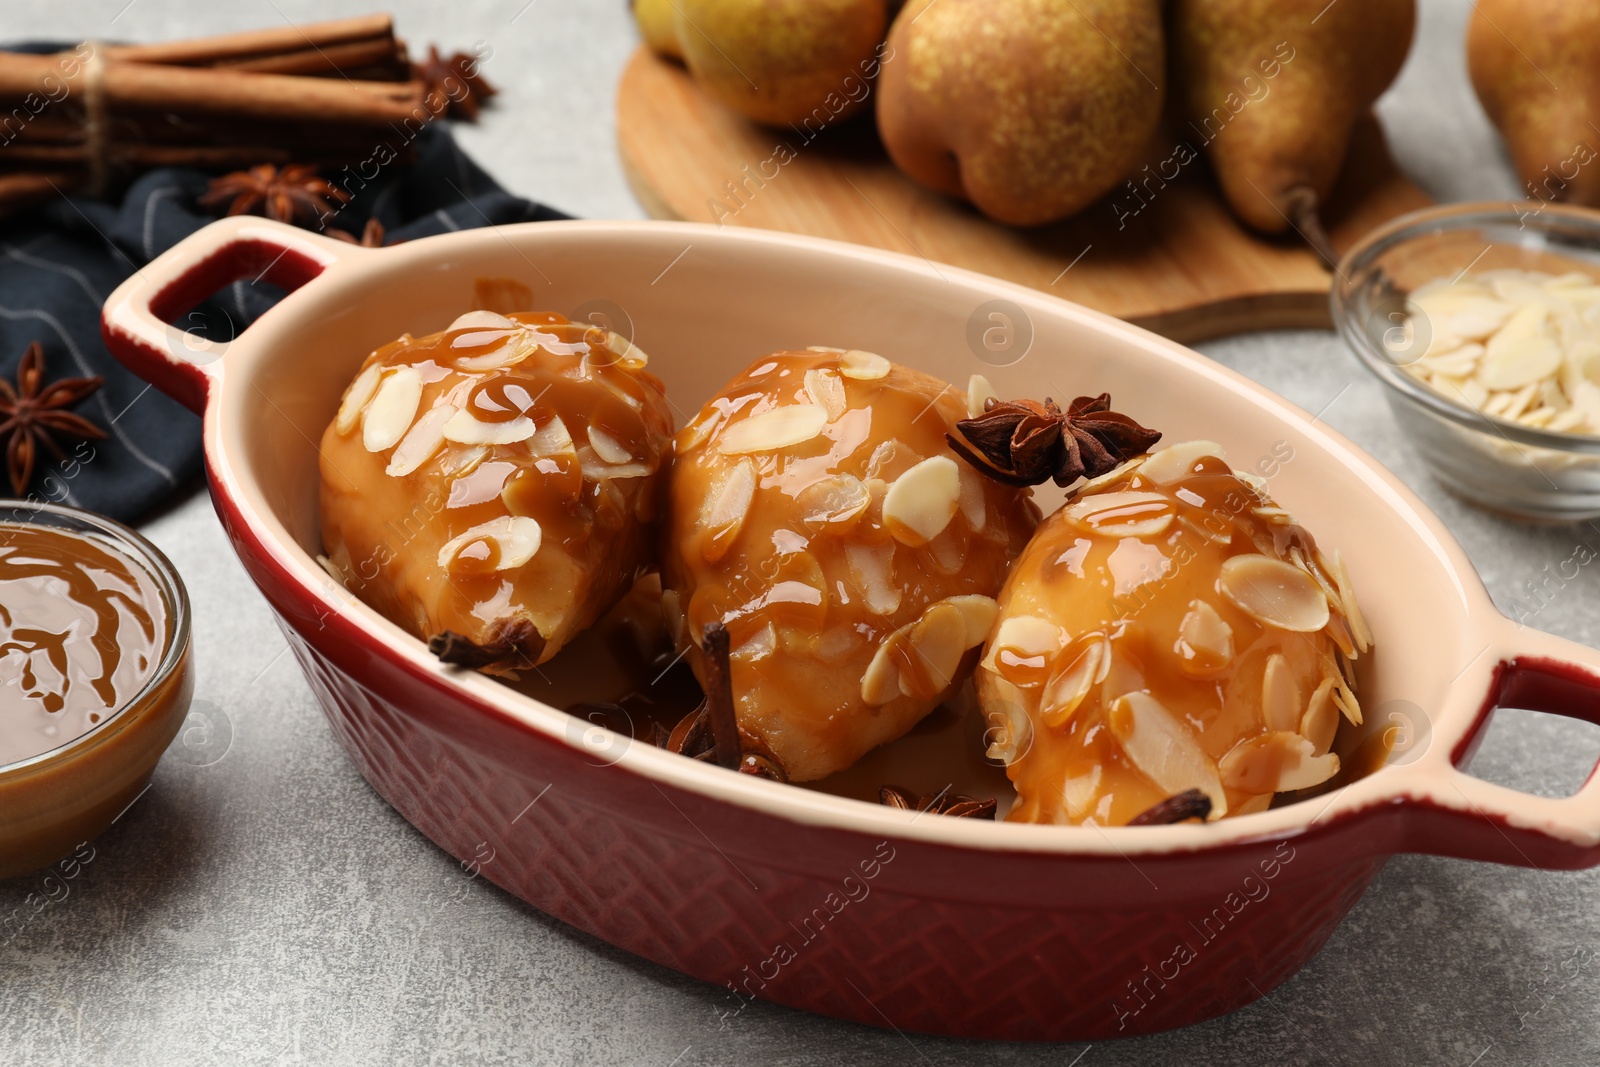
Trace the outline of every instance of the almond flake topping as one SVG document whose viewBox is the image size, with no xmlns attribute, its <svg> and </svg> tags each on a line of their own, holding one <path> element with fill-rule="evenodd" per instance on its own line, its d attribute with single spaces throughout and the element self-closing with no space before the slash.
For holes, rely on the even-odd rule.
<svg viewBox="0 0 1600 1067">
<path fill-rule="evenodd" d="M 1232 603 L 1263 624 L 1294 632 L 1310 633 L 1322 630 L 1330 620 L 1329 602 L 1313 578 L 1299 567 L 1261 554 L 1245 554 L 1230 558 L 1223 563 L 1218 580 L 1218 588 Z"/>
<path fill-rule="evenodd" d="M 1216 766 L 1200 746 L 1192 731 L 1148 692 L 1134 691 L 1121 696 L 1112 704 L 1108 716 L 1109 727 L 1130 760 L 1149 780 L 1170 796 L 1197 788 L 1212 800 L 1211 820 L 1218 819 L 1227 813 L 1227 801 Z"/>
<path fill-rule="evenodd" d="M 381 452 L 393 447 L 405 434 L 411 425 L 420 402 L 423 386 L 420 374 L 415 368 L 407 366 L 394 369 L 384 376 L 366 409 L 363 419 L 363 444 L 368 452 Z"/>
<path fill-rule="evenodd" d="M 508 570 L 523 566 L 538 552 L 542 541 L 542 530 L 537 521 L 529 517 L 505 516 L 477 525 L 449 540 L 440 549 L 437 560 L 439 567 L 450 568 L 465 549 L 479 541 L 493 546 L 492 560 L 494 570 Z"/>
<path fill-rule="evenodd" d="M 444 444 L 443 428 L 446 422 L 455 415 L 457 410 L 452 404 L 438 404 L 419 418 L 395 449 L 386 468 L 386 474 L 393 477 L 403 477 L 410 474 L 433 456 Z"/>
<path fill-rule="evenodd" d="M 960 475 L 955 461 L 947 456 L 934 456 L 919 462 L 895 479 L 888 489 L 883 506 L 884 522 L 895 540 L 914 548 L 937 538 L 957 512 L 960 496 Z"/>
<path fill-rule="evenodd" d="M 362 370 L 350 385 L 342 401 L 335 420 L 335 431 L 341 435 L 349 433 L 359 421 L 364 407 L 376 391 L 382 376 L 382 364 L 372 363 Z"/>
<path fill-rule="evenodd" d="M 1298 790 L 1320 785 L 1338 773 L 1340 766 L 1338 755 L 1331 753 L 1316 755 L 1311 741 L 1294 732 L 1272 731 L 1260 736 L 1242 741 L 1227 753 L 1220 762 L 1221 779 L 1229 788 L 1256 795 Z"/>
<path fill-rule="evenodd" d="M 829 421 L 826 409 L 816 403 L 778 407 L 749 417 L 726 428 L 718 438 L 717 447 L 722 454 L 738 454 L 769 451 L 792 446 L 811 440 L 820 434 Z"/>
<path fill-rule="evenodd" d="M 840 357 L 840 372 L 846 377 L 858 380 L 876 380 L 885 377 L 889 372 L 891 366 L 889 360 L 875 353 L 852 349 L 842 353 Z"/>
</svg>

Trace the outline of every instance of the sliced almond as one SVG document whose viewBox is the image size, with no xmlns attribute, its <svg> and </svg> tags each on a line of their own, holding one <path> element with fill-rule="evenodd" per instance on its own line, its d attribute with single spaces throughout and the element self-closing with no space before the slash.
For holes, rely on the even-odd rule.
<svg viewBox="0 0 1600 1067">
<path fill-rule="evenodd" d="M 897 478 L 889 487 L 883 506 L 885 525 L 896 540 L 913 547 L 921 546 L 934 539 L 949 523 L 958 509 L 960 493 L 960 475 L 955 461 L 946 456 L 934 456 L 919 462 Z"/>
<path fill-rule="evenodd" d="M 506 330 L 515 329 L 520 326 L 516 321 L 494 312 L 486 310 L 472 310 L 461 315 L 447 328 L 447 332 L 471 329 L 501 329 Z"/>
<path fill-rule="evenodd" d="M 575 450 L 574 442 L 564 422 L 557 416 L 552 415 L 548 420 L 539 425 L 533 434 L 527 438 L 527 446 L 531 455 L 537 458 L 544 458 L 574 454 Z"/>
<path fill-rule="evenodd" d="M 731 658 L 747 662 L 758 661 L 766 658 L 776 651 L 778 643 L 778 637 L 775 627 L 770 621 L 757 630 L 738 647 L 730 652 Z"/>
<path fill-rule="evenodd" d="M 1196 599 L 1190 602 L 1188 610 L 1180 623 L 1177 650 L 1184 673 L 1194 676 L 1202 676 L 1219 670 L 1231 663 L 1234 657 L 1234 649 L 1232 629 L 1211 604 L 1203 600 Z"/>
<path fill-rule="evenodd" d="M 943 601 L 930 606 L 910 628 L 904 646 L 904 657 L 899 669 L 899 688 L 904 695 L 920 700 L 931 699 L 951 687 L 966 648 L 966 624 L 964 615 L 955 607 Z"/>
<path fill-rule="evenodd" d="M 726 428 L 717 440 L 718 450 L 724 454 L 738 454 L 767 451 L 788 447 L 808 441 L 819 435 L 829 421 L 826 409 L 815 403 L 778 407 L 749 417 Z"/>
<path fill-rule="evenodd" d="M 1181 481 L 1190 475 L 1195 464 L 1205 457 L 1213 457 L 1225 461 L 1227 456 L 1222 446 L 1213 441 L 1198 439 L 1173 444 L 1149 454 L 1139 472 L 1143 477 L 1158 484 L 1165 485 Z"/>
<path fill-rule="evenodd" d="M 803 521 L 810 530 L 835 536 L 842 536 L 854 528 L 871 503 L 871 496 L 865 484 L 853 476 L 841 473 L 822 478 L 801 490 L 796 499 Z"/>
<path fill-rule="evenodd" d="M 368 452 L 381 452 L 393 447 L 410 428 L 421 399 L 423 384 L 420 373 L 414 367 L 404 366 L 395 369 L 384 375 L 363 415 L 363 444 Z"/>
<path fill-rule="evenodd" d="M 536 351 L 538 346 L 524 330 L 503 334 L 501 343 L 490 349 L 473 355 L 457 357 L 454 361 L 455 367 L 461 370 L 480 372 L 503 369 L 521 363 Z M 477 339 L 478 335 L 463 335 L 457 342 Z M 458 343 L 455 347 L 466 347 Z M 484 344 L 489 339 L 485 335 Z"/>
<path fill-rule="evenodd" d="M 438 566 L 448 569 L 456 564 L 464 549 L 478 542 L 484 542 L 493 549 L 483 563 L 483 569 L 506 570 L 521 567 L 534 557 L 542 543 L 542 531 L 538 522 L 530 517 L 516 516 L 505 516 L 477 525 L 449 540 L 441 548 L 437 557 Z"/>
<path fill-rule="evenodd" d="M 1341 712 L 1352 724 L 1358 726 L 1363 723 L 1363 717 L 1359 702 L 1353 691 L 1342 676 L 1336 682 L 1333 697 L 1334 702 Z"/>
<path fill-rule="evenodd" d="M 1358 652 L 1366 652 L 1373 646 L 1372 634 L 1354 593 L 1353 587 L 1341 554 L 1336 549 L 1331 564 L 1331 577 L 1337 589 L 1340 609 L 1349 623 Z"/>
<path fill-rule="evenodd" d="M 861 698 L 868 707 L 876 707 L 889 703 L 901 695 L 899 678 L 900 646 L 906 639 L 909 626 L 894 631 L 880 643 L 862 677 L 861 688 Z"/>
<path fill-rule="evenodd" d="M 1336 686 L 1336 678 L 1329 677 L 1324 679 L 1311 696 L 1299 725 L 1299 731 L 1312 745 L 1314 755 L 1321 755 L 1329 750 L 1336 735 L 1340 713 L 1331 696 Z"/>
<path fill-rule="evenodd" d="M 1242 741 L 1233 747 L 1219 763 L 1222 782 L 1229 788 L 1242 792 L 1259 795 L 1306 789 L 1323 783 L 1339 772 L 1339 757 L 1334 753 L 1315 754 L 1312 742 L 1297 733 L 1281 731 L 1271 731 L 1259 736 Z"/>
<path fill-rule="evenodd" d="M 588 443 L 600 460 L 608 464 L 618 465 L 630 463 L 635 458 L 629 449 L 614 437 L 598 427 L 591 424 L 587 430 Z"/>
<path fill-rule="evenodd" d="M 412 473 L 425 462 L 433 457 L 444 444 L 443 428 L 447 421 L 455 415 L 457 410 L 452 404 L 438 404 L 418 419 L 396 447 L 386 468 L 386 474 L 392 477 L 403 477 Z"/>
<path fill-rule="evenodd" d="M 960 476 L 958 506 L 970 529 L 975 533 L 983 531 L 986 527 L 987 511 L 984 483 L 986 479 L 967 463 L 958 464 Z"/>
<path fill-rule="evenodd" d="M 1212 803 L 1210 819 L 1218 819 L 1227 813 L 1227 802 L 1217 768 L 1201 747 L 1193 732 L 1148 692 L 1136 691 L 1121 696 L 1112 705 L 1107 719 L 1110 729 L 1135 767 L 1169 796 L 1197 788 L 1209 797 Z"/>
<path fill-rule="evenodd" d="M 989 642 L 982 664 L 985 668 L 1020 687 L 1033 687 L 1043 684 L 1051 674 L 1051 665 L 1064 644 L 1064 634 L 1059 626 L 1043 618 L 1024 614 L 1003 618 Z"/>
<path fill-rule="evenodd" d="M 1292 731 L 1298 729 L 1304 709 L 1298 684 L 1292 673 L 1288 659 L 1280 653 L 1273 653 L 1267 659 L 1263 673 L 1261 706 L 1264 723 L 1269 731 Z"/>
<path fill-rule="evenodd" d="M 998 603 L 994 598 L 976 594 L 966 594 L 946 598 L 943 602 L 956 608 L 962 615 L 965 625 L 964 648 L 978 647 L 987 639 L 998 614 Z"/>
<path fill-rule="evenodd" d="M 372 363 L 360 372 L 348 388 L 342 400 L 335 419 L 335 431 L 343 436 L 354 429 L 362 414 L 362 410 L 378 388 L 383 369 L 382 364 Z"/>
<path fill-rule="evenodd" d="M 827 413 L 827 421 L 833 422 L 843 415 L 847 407 L 847 400 L 842 378 L 835 371 L 819 368 L 813 368 L 806 371 L 804 377 L 805 390 L 812 403 L 821 406 Z"/>
<path fill-rule="evenodd" d="M 1314 579 L 1299 567 L 1261 554 L 1243 554 L 1226 560 L 1219 571 L 1218 588 L 1231 602 L 1261 623 L 1288 631 L 1307 633 L 1318 631 L 1327 625 L 1330 617 L 1328 600 Z"/>
<path fill-rule="evenodd" d="M 1070 776 L 1066 778 L 1062 790 L 1063 798 L 1069 819 L 1080 821 L 1089 816 L 1100 794 L 1100 784 L 1102 777 L 1102 767 L 1098 763 L 1090 766 L 1085 773 Z"/>
<path fill-rule="evenodd" d="M 1081 496 L 1091 494 L 1100 494 L 1103 490 L 1130 478 L 1135 471 L 1140 471 L 1146 460 L 1146 456 L 1140 455 L 1125 461 L 1106 473 L 1095 478 L 1087 480 L 1077 487 L 1076 492 Z"/>
<path fill-rule="evenodd" d="M 1100 635 L 1094 635 L 1078 651 L 1065 666 L 1058 670 L 1046 684 L 1040 695 L 1040 718 L 1048 727 L 1057 728 L 1067 723 L 1093 688 L 1104 676 L 1103 671 L 1109 668 L 1110 650 L 1108 642 Z"/>
<path fill-rule="evenodd" d="M 1117 538 L 1134 537 L 1143 538 L 1157 536 L 1171 524 L 1175 513 L 1172 503 L 1164 494 L 1144 491 L 1123 491 L 1081 495 L 1063 510 L 1063 517 L 1089 532 Z"/>
<path fill-rule="evenodd" d="M 988 399 L 998 400 L 998 395 L 988 380 L 982 375 L 974 374 L 969 377 L 966 397 L 968 418 L 977 418 L 985 413 Z"/>
<path fill-rule="evenodd" d="M 701 553 L 706 562 L 715 564 L 723 558 L 736 540 L 751 506 L 757 484 L 756 472 L 752 461 L 745 457 L 724 475 L 710 496 L 701 523 L 702 528 Z"/>
<path fill-rule="evenodd" d="M 853 349 L 843 352 L 840 356 L 840 371 L 845 377 L 860 380 L 874 380 L 883 378 L 888 374 L 891 366 L 889 360 L 875 353 Z"/>
<path fill-rule="evenodd" d="M 1024 757 L 1031 749 L 1033 738 L 1033 724 L 1027 709 L 1027 699 L 1021 690 L 1001 678 L 992 676 L 984 680 L 988 693 L 983 703 L 983 710 L 988 726 L 985 732 L 986 756 L 1009 767 Z"/>
<path fill-rule="evenodd" d="M 589 481 L 609 483 L 613 481 L 644 477 L 654 473 L 655 468 L 651 465 L 641 462 L 614 464 L 604 463 L 588 445 L 578 448 L 576 453 L 583 477 Z"/>
<path fill-rule="evenodd" d="M 518 416 L 503 422 L 489 422 L 477 419 L 469 410 L 458 410 L 444 425 L 443 432 L 446 439 L 453 442 L 465 444 L 501 445 L 517 443 L 533 437 L 537 429 L 534 419 L 526 416 Z"/>
<path fill-rule="evenodd" d="M 898 610 L 902 599 L 902 592 L 893 577 L 894 543 L 888 541 L 870 544 L 851 539 L 845 543 L 846 562 L 853 584 L 862 595 L 868 609 L 881 616 L 889 616 Z"/>
</svg>

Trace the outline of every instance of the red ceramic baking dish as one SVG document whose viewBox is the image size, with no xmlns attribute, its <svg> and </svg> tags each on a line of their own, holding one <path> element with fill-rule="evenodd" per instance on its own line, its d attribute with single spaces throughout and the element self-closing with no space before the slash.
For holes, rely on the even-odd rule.
<svg viewBox="0 0 1600 1067">
<path fill-rule="evenodd" d="M 1436 519 L 1380 465 L 1323 425 L 1251 382 L 1153 334 L 1038 292 L 906 256 L 784 234 L 668 223 L 558 222 L 460 232 L 381 250 L 358 248 L 255 218 L 218 221 L 138 272 L 105 305 L 105 341 L 130 368 L 202 413 L 213 502 L 242 561 L 274 609 L 337 738 L 378 792 L 441 847 L 534 906 L 625 949 L 722 987 L 729 1013 L 756 996 L 864 1023 L 932 1033 L 1012 1039 L 1097 1039 L 1170 1029 L 1228 1012 L 1272 991 L 1318 951 L 1391 853 L 1418 852 L 1553 869 L 1600 864 L 1600 780 L 1567 799 L 1534 798 L 1461 772 L 1495 706 L 1517 706 L 1600 722 L 1600 653 L 1511 623 L 1495 609 L 1465 556 Z M 1389 764 L 1325 796 L 1214 824 L 1109 829 L 1001 824 L 914 814 L 732 773 L 619 737 L 558 710 L 592 695 L 606 671 L 571 649 L 548 665 L 539 700 L 433 660 L 422 643 L 354 600 L 319 569 L 317 440 L 364 355 L 402 332 L 439 331 L 470 306 L 480 279 L 516 279 L 541 307 L 569 313 L 597 305 L 626 320 L 684 417 L 734 373 L 765 352 L 820 343 L 873 350 L 958 383 L 981 370 L 1004 396 L 1111 392 L 1121 408 L 1177 440 L 1201 436 L 1222 442 L 1237 467 L 1278 456 L 1270 491 L 1323 541 L 1344 553 L 1378 644 L 1359 677 L 1370 730 L 1404 731 Z M 295 291 L 230 344 L 200 341 L 169 325 L 201 298 L 236 279 L 264 276 Z M 1031 338 L 1026 357 L 1002 367 L 968 332 L 1006 324 Z"/>
</svg>

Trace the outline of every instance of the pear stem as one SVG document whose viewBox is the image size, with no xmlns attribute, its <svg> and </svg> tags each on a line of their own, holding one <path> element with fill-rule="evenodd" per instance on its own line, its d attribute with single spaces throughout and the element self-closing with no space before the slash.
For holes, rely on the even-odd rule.
<svg viewBox="0 0 1600 1067">
<path fill-rule="evenodd" d="M 1337 274 L 1339 255 L 1333 245 L 1331 237 L 1320 219 L 1318 197 L 1313 190 L 1305 186 L 1298 186 L 1285 193 L 1291 223 L 1310 247 L 1322 259 L 1329 270 Z"/>
</svg>

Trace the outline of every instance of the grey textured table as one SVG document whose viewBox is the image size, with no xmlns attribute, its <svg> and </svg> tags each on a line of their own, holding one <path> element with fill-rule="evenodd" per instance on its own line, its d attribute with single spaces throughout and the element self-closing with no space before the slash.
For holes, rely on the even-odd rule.
<svg viewBox="0 0 1600 1067">
<path fill-rule="evenodd" d="M 1266 1000 L 1226 1018 L 1169 1035 L 1089 1047 L 983 1045 L 868 1029 L 761 1003 L 722 1023 L 726 993 L 629 956 L 546 917 L 466 872 L 402 820 L 366 785 L 335 743 L 261 599 L 236 562 L 203 495 L 191 497 L 145 528 L 179 565 L 194 599 L 199 691 L 230 735 L 196 757 L 169 751 L 149 792 L 100 841 L 66 898 L 39 911 L 0 952 L 0 1063 L 322 1063 L 499 1062 L 756 1063 L 1351 1064 L 1597 1064 L 1600 1051 L 1600 875 L 1516 870 L 1411 856 L 1394 859 L 1317 959 Z M 481 127 L 460 130 L 462 143 L 509 187 L 587 217 L 640 217 L 618 166 L 613 127 L 613 86 L 636 39 L 621 0 L 391 0 L 410 41 L 493 45 L 487 73 L 504 90 Z M 1596 528 L 1526 528 L 1480 513 L 1444 495 L 1403 447 L 1375 388 L 1330 333 L 1259 334 L 1202 346 L 1207 354 L 1263 382 L 1368 446 L 1440 512 L 1504 607 L 1585 541 L 1600 547 Z M 1466 80 L 1460 44 L 1469 0 L 1425 2 L 1417 49 L 1380 109 L 1403 166 L 1439 199 L 1513 196 L 1517 185 Z M 94 0 L 28 7 L 6 0 L 4 34 L 150 39 L 360 12 L 374 0 L 255 0 L 203 5 L 190 0 Z M 1600 732 L 1568 721 L 1511 712 L 1498 717 L 1474 772 L 1519 788 L 1549 792 L 1575 786 L 1595 760 Z M 1599 577 L 1588 567 L 1536 616 L 1537 627 L 1600 645 Z M 0 914 L 22 906 L 38 878 L 0 883 Z"/>
</svg>

